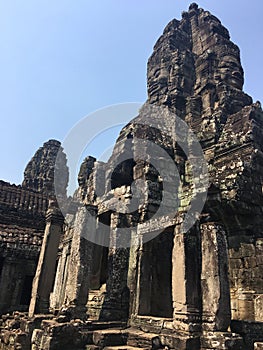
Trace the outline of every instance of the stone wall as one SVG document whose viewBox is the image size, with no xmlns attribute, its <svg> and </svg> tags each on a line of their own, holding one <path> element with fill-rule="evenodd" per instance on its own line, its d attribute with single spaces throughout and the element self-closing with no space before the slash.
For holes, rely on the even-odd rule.
<svg viewBox="0 0 263 350">
<path fill-rule="evenodd" d="M 229 253 L 230 263 L 231 298 L 232 308 L 232 318 L 236 320 L 257 321 L 263 321 L 263 288 L 262 284 L 263 268 L 263 260 L 262 262 L 263 252 L 262 248 L 263 246 L 262 239 L 257 239 L 255 244 L 241 243 L 240 249 L 230 249 Z"/>
<path fill-rule="evenodd" d="M 48 206 L 49 196 L 54 194 L 54 171 L 57 154 L 61 151 L 59 141 L 50 140 L 39 149 L 26 168 L 25 173 L 25 178 L 22 185 L 12 185 L 4 181 L 0 181 L 0 279 L 1 286 L 0 297 L 0 313 L 16 310 L 27 311 L 30 300 L 32 283 L 35 273 L 46 224 L 45 216 Z M 68 173 L 66 165 L 65 155 L 61 152 L 63 161 L 60 165 L 59 170 L 64 173 L 63 179 L 67 179 Z M 66 187 L 66 181 L 63 186 Z"/>
<path fill-rule="evenodd" d="M 41 193 L 36 192 L 36 191 L 24 188 L 20 186 L 12 185 L 4 181 L 0 181 L 0 222 L 4 224 L 14 224 L 29 227 L 38 227 L 42 229 L 45 225 L 44 218 L 45 211 L 47 210 L 48 200 L 47 196 Z"/>
<path fill-rule="evenodd" d="M 0 296 L 0 313 L 17 310 L 26 311 L 30 302 L 31 292 L 31 287 L 42 241 L 45 224 L 45 213 L 47 205 L 47 197 L 40 193 L 1 181 L 0 184 L 0 257 L 1 261 L 0 278 L 1 287 Z"/>
</svg>

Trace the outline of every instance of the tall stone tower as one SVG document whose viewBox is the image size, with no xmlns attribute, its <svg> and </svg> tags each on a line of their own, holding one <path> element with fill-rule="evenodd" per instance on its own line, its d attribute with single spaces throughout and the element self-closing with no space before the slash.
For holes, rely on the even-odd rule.
<svg viewBox="0 0 263 350">
<path fill-rule="evenodd" d="M 22 185 L 23 187 L 34 190 L 41 193 L 48 195 L 54 195 L 55 190 L 54 187 L 54 172 L 56 171 L 60 174 L 56 177 L 61 179 L 60 180 L 58 191 L 61 195 L 66 196 L 66 190 L 68 183 L 68 169 L 66 163 L 66 157 L 61 147 L 61 143 L 56 140 L 50 140 L 45 142 L 43 146 L 39 148 L 35 154 L 27 165 L 24 172 L 24 179 Z"/>
</svg>

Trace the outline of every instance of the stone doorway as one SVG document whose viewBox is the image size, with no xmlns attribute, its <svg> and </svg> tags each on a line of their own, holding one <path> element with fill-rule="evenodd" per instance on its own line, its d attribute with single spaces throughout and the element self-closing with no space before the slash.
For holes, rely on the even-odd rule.
<svg viewBox="0 0 263 350">
<path fill-rule="evenodd" d="M 90 243 L 92 247 L 92 261 L 90 275 L 89 295 L 88 298 L 87 306 L 89 318 L 97 320 L 100 318 L 101 309 L 103 304 L 106 292 L 106 284 L 108 276 L 108 259 L 109 251 L 108 244 L 109 246 L 110 224 L 110 213 L 103 213 L 98 219 L 97 227 L 98 243 L 101 244 Z M 101 243 L 99 237 L 101 234 Z"/>
<path fill-rule="evenodd" d="M 98 290 L 106 283 L 108 275 L 108 256 L 109 252 L 108 245 L 109 247 L 110 227 L 110 212 L 107 212 L 99 216 L 97 224 L 97 244 L 91 242 L 92 248 L 92 262 L 90 280 L 90 290 Z"/>
<path fill-rule="evenodd" d="M 172 297 L 172 262 L 173 240 L 174 237 L 173 230 L 169 228 L 165 230 L 152 240 L 144 244 L 141 260 L 141 269 L 139 278 L 140 284 L 139 309 L 137 313 L 141 316 L 148 316 L 168 318 L 172 318 L 173 314 Z"/>
<path fill-rule="evenodd" d="M 20 301 L 20 305 L 29 306 L 31 298 L 32 285 L 34 277 L 35 276 L 30 276 L 26 275 L 24 278 L 23 286 Z"/>
</svg>

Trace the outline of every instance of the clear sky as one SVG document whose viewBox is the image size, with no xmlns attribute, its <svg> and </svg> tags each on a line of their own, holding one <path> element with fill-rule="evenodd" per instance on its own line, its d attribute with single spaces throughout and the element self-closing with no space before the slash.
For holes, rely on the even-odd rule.
<svg viewBox="0 0 263 350">
<path fill-rule="evenodd" d="M 0 0 L 0 120 L 1 124 L 0 151 L 0 179 L 16 183 L 21 183 L 25 166 L 37 149 L 47 140 L 53 138 L 63 140 L 72 127 L 80 119 L 98 109 L 108 105 L 127 102 L 144 102 L 146 98 L 146 64 L 155 42 L 161 34 L 166 24 L 172 19 L 181 17 L 181 12 L 188 9 L 190 2 L 183 0 L 60 0 L 53 1 L 41 0 Z M 215 14 L 229 30 L 233 41 L 240 46 L 242 62 L 245 72 L 245 89 L 254 99 L 263 101 L 263 91 L 261 86 L 263 81 L 263 23 L 262 19 L 263 7 L 263 0 L 200 0 L 197 4 Z M 110 139 L 117 130 L 106 136 Z M 97 156 L 95 147 L 92 152 Z"/>
</svg>

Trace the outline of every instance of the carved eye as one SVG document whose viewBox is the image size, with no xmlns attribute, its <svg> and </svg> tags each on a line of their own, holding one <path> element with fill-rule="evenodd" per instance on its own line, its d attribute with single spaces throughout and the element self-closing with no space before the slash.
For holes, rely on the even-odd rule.
<svg viewBox="0 0 263 350">
<path fill-rule="evenodd" d="M 232 76 L 237 77 L 235 78 L 240 78 L 241 77 L 241 73 L 238 71 L 234 71 L 233 73 L 232 71 Z"/>
<path fill-rule="evenodd" d="M 157 69 L 154 73 L 154 77 L 157 78 L 159 77 L 160 73 L 160 69 Z"/>
</svg>

